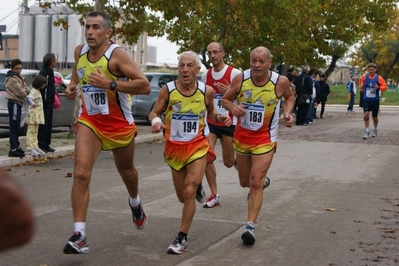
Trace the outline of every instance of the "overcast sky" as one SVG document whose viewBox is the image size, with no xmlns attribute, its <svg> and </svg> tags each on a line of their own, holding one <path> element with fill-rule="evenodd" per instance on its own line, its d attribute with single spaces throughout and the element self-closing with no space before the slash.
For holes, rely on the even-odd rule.
<svg viewBox="0 0 399 266">
<path fill-rule="evenodd" d="M 6 25 L 7 29 L 7 32 L 2 34 L 16 34 L 18 30 L 18 8 L 22 3 L 24 1 L 14 0 L 0 0 L 1 4 L 0 13 L 0 25 Z M 170 42 L 164 37 L 162 38 L 148 38 L 148 45 L 155 46 L 157 47 L 157 61 L 163 63 L 177 63 L 177 51 L 178 49 L 176 45 Z M 29 5 L 33 5 L 36 1 L 29 1 Z"/>
</svg>

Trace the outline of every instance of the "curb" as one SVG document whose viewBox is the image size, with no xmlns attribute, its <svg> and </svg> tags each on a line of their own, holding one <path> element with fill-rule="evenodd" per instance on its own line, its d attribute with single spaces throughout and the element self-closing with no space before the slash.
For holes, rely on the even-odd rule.
<svg viewBox="0 0 399 266">
<path fill-rule="evenodd" d="M 56 151 L 52 153 L 48 153 L 43 156 L 39 156 L 27 155 L 21 158 L 15 157 L 9 157 L 6 155 L 0 156 L 0 167 L 8 167 L 20 164 L 23 164 L 29 161 L 33 161 L 39 159 L 50 159 L 55 158 L 59 156 L 65 156 L 70 155 L 74 153 L 74 145 L 68 145 L 70 146 L 56 147 Z M 142 136 L 138 135 L 135 140 L 137 145 L 138 144 L 156 140 L 163 139 L 163 134 L 161 131 L 160 133 L 143 135 Z"/>
</svg>

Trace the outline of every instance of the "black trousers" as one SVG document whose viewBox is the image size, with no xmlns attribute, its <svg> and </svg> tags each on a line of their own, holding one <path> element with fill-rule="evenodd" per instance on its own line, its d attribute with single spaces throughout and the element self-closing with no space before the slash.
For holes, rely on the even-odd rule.
<svg viewBox="0 0 399 266">
<path fill-rule="evenodd" d="M 49 148 L 49 147 L 51 143 L 52 125 L 53 115 L 53 108 L 52 103 L 47 103 L 47 102 L 43 104 L 43 109 L 45 120 L 45 124 L 41 125 L 39 125 L 38 136 L 38 144 L 39 148 L 45 148 L 45 149 Z"/>
<path fill-rule="evenodd" d="M 309 104 L 298 104 L 298 106 L 296 118 L 296 125 L 302 125 L 304 123 L 309 106 Z"/>
<path fill-rule="evenodd" d="M 10 150 L 13 150 L 20 147 L 19 137 L 22 106 L 16 103 L 9 100 L 8 101 L 7 103 L 9 115 L 9 140 Z"/>
</svg>

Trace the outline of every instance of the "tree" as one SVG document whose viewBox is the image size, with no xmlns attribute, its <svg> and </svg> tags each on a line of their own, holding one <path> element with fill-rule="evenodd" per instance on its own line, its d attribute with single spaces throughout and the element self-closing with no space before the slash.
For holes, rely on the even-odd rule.
<svg viewBox="0 0 399 266">
<path fill-rule="evenodd" d="M 168 39 L 180 47 L 179 51 L 192 50 L 201 54 L 204 65 L 211 67 L 206 55 L 206 45 L 212 41 L 222 42 L 227 55 L 225 60 L 237 68 L 249 68 L 249 54 L 252 49 L 260 45 L 268 47 L 274 55 L 273 61 L 278 64 L 283 62 L 287 65 L 296 65 L 307 64 L 320 67 L 325 65 L 326 58 L 332 58 L 329 69 L 334 69 L 336 61 L 344 56 L 347 49 L 358 41 L 372 28 L 386 28 L 390 11 L 396 7 L 394 0 L 380 0 L 376 1 L 362 0 L 301 0 L 295 1 L 287 0 L 273 1 L 259 0 L 255 1 L 241 0 L 214 0 L 192 1 L 180 0 L 170 1 L 160 0 L 156 1 L 144 0 L 121 0 L 114 1 L 115 5 L 106 4 L 103 9 L 111 15 L 113 21 L 123 21 L 123 26 L 115 26 L 115 33 L 124 38 L 127 43 L 131 44 L 136 42 L 140 34 L 145 31 L 151 36 L 161 36 L 168 35 Z M 92 10 L 93 6 L 78 0 L 64 0 L 71 8 L 82 14 Z"/>
<path fill-rule="evenodd" d="M 375 29 L 369 32 L 363 39 L 358 50 L 351 54 L 352 64 L 355 64 L 365 66 L 370 62 L 377 63 L 379 73 L 386 79 L 389 77 L 396 80 L 399 80 L 399 64 L 398 66 L 399 58 L 399 10 L 396 9 L 391 12 L 392 16 L 388 20 L 389 27 L 382 29 Z"/>
</svg>

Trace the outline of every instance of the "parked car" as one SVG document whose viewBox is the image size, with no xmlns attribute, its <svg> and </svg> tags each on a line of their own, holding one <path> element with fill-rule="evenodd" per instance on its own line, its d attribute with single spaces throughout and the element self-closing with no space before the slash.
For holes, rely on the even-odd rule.
<svg viewBox="0 0 399 266">
<path fill-rule="evenodd" d="M 64 79 L 64 83 L 67 87 L 69 85 L 72 74 L 69 74 L 65 76 Z"/>
<path fill-rule="evenodd" d="M 56 89 L 60 96 L 61 100 L 61 106 L 59 109 L 55 109 L 53 115 L 53 127 L 70 127 L 73 119 L 74 102 L 69 100 L 65 96 L 65 86 L 58 86 Z M 5 93 L 6 95 L 4 84 L 8 70 L 9 69 L 0 69 L 0 128 L 9 128 L 9 120 L 7 103 L 8 99 L 5 99 Z M 32 81 L 35 75 L 38 74 L 38 70 L 31 70 L 23 69 L 21 74 L 25 79 L 27 85 L 30 89 L 32 86 Z M 27 128 L 25 122 L 29 106 L 27 102 L 25 102 L 22 109 L 21 124 L 21 134 L 25 134 Z"/>
<path fill-rule="evenodd" d="M 160 90 L 165 84 L 171 81 L 175 80 L 179 77 L 177 74 L 165 73 L 152 73 L 148 72 L 144 73 L 150 83 L 151 87 L 151 91 L 149 95 L 132 95 L 132 115 L 135 117 L 145 118 L 148 122 L 148 116 L 150 112 L 151 112 L 156 101 Z"/>
</svg>

